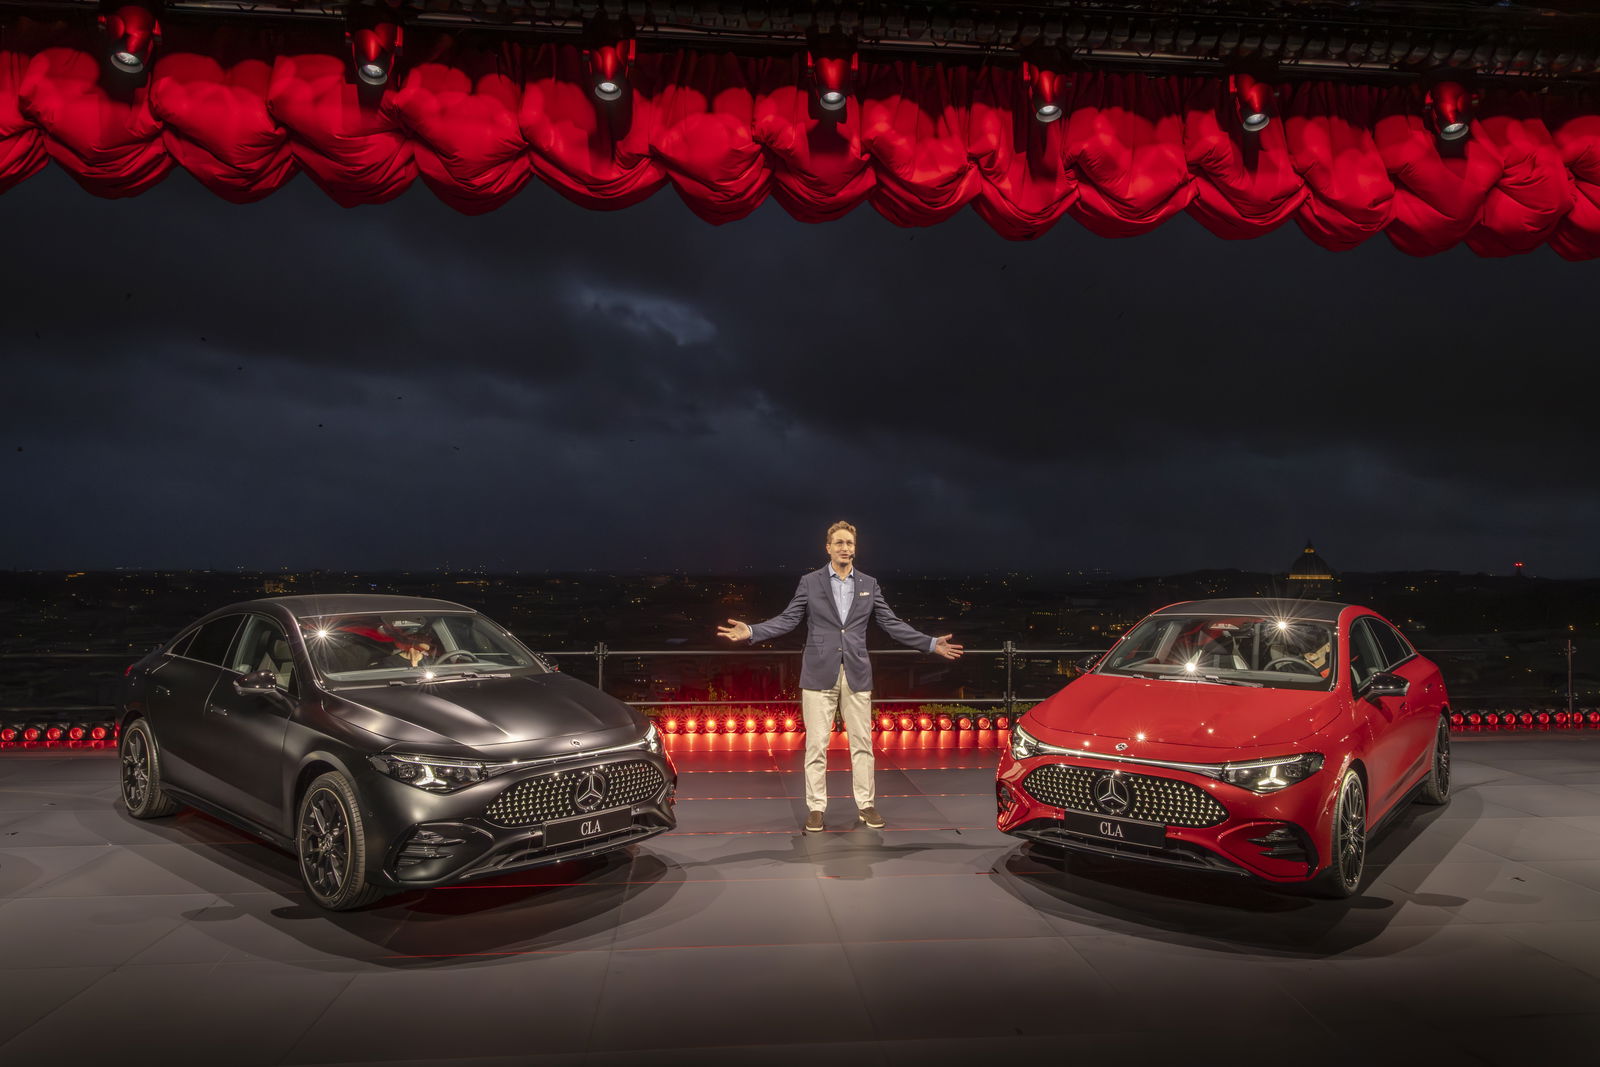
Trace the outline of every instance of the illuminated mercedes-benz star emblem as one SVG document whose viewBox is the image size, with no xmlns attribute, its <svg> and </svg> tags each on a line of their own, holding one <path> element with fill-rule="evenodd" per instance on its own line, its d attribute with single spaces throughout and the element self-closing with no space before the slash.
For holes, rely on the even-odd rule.
<svg viewBox="0 0 1600 1067">
<path fill-rule="evenodd" d="M 603 769 L 595 768 L 582 773 L 578 778 L 574 790 L 574 802 L 579 811 L 588 812 L 596 810 L 604 803 L 607 784 L 607 777 Z"/>
<path fill-rule="evenodd" d="M 1132 795 L 1129 783 L 1116 772 L 1109 772 L 1095 781 L 1091 789 L 1092 798 L 1098 807 L 1107 814 L 1119 815 L 1125 812 L 1131 807 Z"/>
<path fill-rule="evenodd" d="M 1122 752 L 1126 751 L 1130 746 L 1125 742 L 1118 742 L 1115 746 L 1115 751 Z"/>
</svg>

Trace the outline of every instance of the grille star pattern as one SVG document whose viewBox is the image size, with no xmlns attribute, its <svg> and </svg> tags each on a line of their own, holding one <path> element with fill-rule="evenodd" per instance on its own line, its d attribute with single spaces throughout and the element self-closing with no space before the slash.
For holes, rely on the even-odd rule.
<svg viewBox="0 0 1600 1067">
<path fill-rule="evenodd" d="M 1132 805 L 1119 816 L 1163 825 L 1196 828 L 1213 826 L 1226 820 L 1227 811 L 1214 797 L 1192 784 L 1172 779 L 1123 772 L 1122 779 L 1131 787 Z M 1104 770 L 1064 764 L 1046 764 L 1029 773 L 1021 784 L 1030 795 L 1047 804 L 1066 810 L 1103 815 L 1092 799 L 1091 786 Z"/>
<path fill-rule="evenodd" d="M 527 826 L 640 803 L 651 799 L 659 793 L 666 781 L 655 764 L 642 760 L 633 760 L 601 765 L 607 776 L 605 800 L 590 812 L 581 811 L 575 804 L 575 794 L 589 767 L 562 771 L 522 780 L 511 785 L 489 804 L 484 814 L 488 820 L 504 826 Z"/>
</svg>

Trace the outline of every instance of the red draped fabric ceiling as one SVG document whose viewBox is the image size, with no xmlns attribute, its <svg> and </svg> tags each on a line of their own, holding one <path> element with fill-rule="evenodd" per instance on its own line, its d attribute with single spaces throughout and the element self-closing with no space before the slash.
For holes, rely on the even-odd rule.
<svg viewBox="0 0 1600 1067">
<path fill-rule="evenodd" d="M 536 178 L 584 207 L 631 206 L 670 184 L 697 215 L 716 224 L 745 217 L 770 195 L 801 221 L 835 219 L 865 202 L 900 226 L 930 226 L 969 206 L 1007 239 L 1038 238 L 1066 215 L 1104 237 L 1140 235 L 1183 210 L 1221 238 L 1254 238 L 1292 219 L 1316 244 L 1347 249 L 1381 231 L 1407 254 L 1430 255 L 1464 242 L 1482 256 L 1522 254 L 1547 243 L 1570 260 L 1600 256 L 1600 115 L 1568 96 L 1485 89 L 1468 139 L 1442 147 L 1424 120 L 1420 88 L 1289 81 L 1279 89 L 1280 117 L 1258 136 L 1242 135 L 1223 80 L 1113 72 L 1077 74 L 1060 122 L 1039 124 L 1015 68 L 862 61 L 848 109 L 838 122 L 815 110 L 802 56 L 754 58 L 689 50 L 639 54 L 627 107 L 602 105 L 589 93 L 581 50 L 566 44 L 472 46 L 450 36 L 412 32 L 399 76 L 374 99 L 360 100 L 339 34 L 171 25 L 147 82 L 130 89 L 108 79 L 93 27 L 23 21 L 0 25 L 0 192 L 53 161 L 99 197 L 136 196 L 179 166 L 220 197 L 243 203 L 267 196 L 303 171 L 341 205 L 384 202 L 421 179 L 445 202 L 465 213 L 491 212 Z"/>
</svg>

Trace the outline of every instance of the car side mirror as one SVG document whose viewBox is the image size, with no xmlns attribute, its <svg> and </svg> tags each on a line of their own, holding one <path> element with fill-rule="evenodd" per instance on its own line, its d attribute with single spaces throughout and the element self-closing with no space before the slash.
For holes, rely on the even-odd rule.
<svg viewBox="0 0 1600 1067">
<path fill-rule="evenodd" d="M 1366 695 L 1372 697 L 1390 697 L 1403 696 L 1408 692 L 1410 681 L 1399 675 L 1381 671 L 1373 674 L 1369 680 Z"/>
<path fill-rule="evenodd" d="M 1091 673 L 1096 665 L 1104 655 L 1103 653 L 1095 653 L 1074 660 L 1072 664 L 1080 675 Z"/>
<path fill-rule="evenodd" d="M 262 669 L 244 675 L 235 679 L 233 684 L 236 691 L 242 694 L 254 694 L 258 695 L 270 693 L 279 690 L 276 673 L 270 670 Z"/>
</svg>

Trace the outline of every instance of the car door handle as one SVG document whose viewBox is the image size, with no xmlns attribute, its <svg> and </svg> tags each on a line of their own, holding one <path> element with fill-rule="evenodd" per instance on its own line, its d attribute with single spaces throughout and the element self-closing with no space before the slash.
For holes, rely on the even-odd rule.
<svg viewBox="0 0 1600 1067">
<path fill-rule="evenodd" d="M 207 710 L 210 713 L 225 717 L 229 714 L 226 708 L 215 705 L 210 705 Z"/>
<path fill-rule="evenodd" d="M 154 692 L 158 695 L 163 696 L 169 696 L 171 691 L 168 687 L 156 683 L 153 687 Z"/>
</svg>

